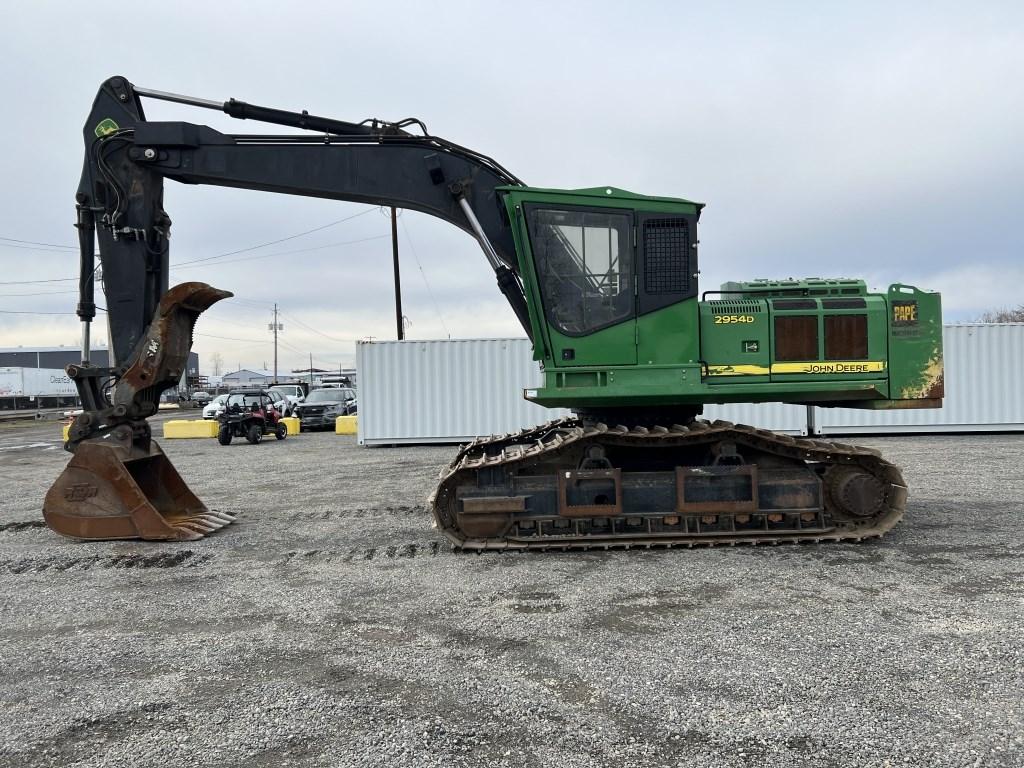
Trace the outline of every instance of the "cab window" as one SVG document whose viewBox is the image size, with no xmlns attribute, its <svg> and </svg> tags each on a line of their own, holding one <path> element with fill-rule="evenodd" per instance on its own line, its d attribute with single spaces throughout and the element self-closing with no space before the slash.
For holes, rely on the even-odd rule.
<svg viewBox="0 0 1024 768">
<path fill-rule="evenodd" d="M 621 212 L 531 207 L 527 212 L 529 234 L 543 303 L 548 320 L 566 335 L 584 335 L 632 317 L 635 313 L 634 286 L 634 259 L 630 241 L 632 224 L 630 214 Z"/>
</svg>

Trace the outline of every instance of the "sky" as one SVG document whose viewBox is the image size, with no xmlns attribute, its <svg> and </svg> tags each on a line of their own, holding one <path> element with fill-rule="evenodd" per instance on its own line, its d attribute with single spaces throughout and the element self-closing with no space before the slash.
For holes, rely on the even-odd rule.
<svg viewBox="0 0 1024 768">
<path fill-rule="evenodd" d="M 0 209 L 0 347 L 78 344 L 74 199 L 82 162 L 81 128 L 101 81 L 118 73 L 139 86 L 224 101 L 230 98 L 349 120 L 421 118 L 433 133 L 492 156 L 531 186 L 570 188 L 609 186 L 706 202 L 700 229 L 701 288 L 712 289 L 729 280 L 781 277 L 861 277 L 875 290 L 899 281 L 942 292 L 946 321 L 971 321 L 987 310 L 1024 304 L 1024 229 L 1018 223 L 1024 187 L 1024 6 L 1018 3 L 622 2 L 559 3 L 407 2 L 222 2 L 133 3 L 130 12 L 73 2 L 8 3 L 0 38 L 6 61 Z M 206 375 L 219 354 L 223 370 L 273 367 L 272 307 L 280 307 L 279 369 L 351 367 L 357 339 L 393 339 L 396 331 L 388 212 L 369 206 L 240 190 L 168 183 L 164 205 L 172 219 L 171 284 L 198 279 L 236 294 L 205 312 L 198 322 L 194 346 Z M 398 226 L 407 338 L 479 338 L 523 335 L 474 239 L 448 223 L 406 210 Z M 148 100 L 148 118 L 204 123 L 225 132 L 288 132 L 208 111 Z M 257 246 L 319 228 L 276 245 Z M 243 249 L 243 253 L 174 266 Z"/>
</svg>

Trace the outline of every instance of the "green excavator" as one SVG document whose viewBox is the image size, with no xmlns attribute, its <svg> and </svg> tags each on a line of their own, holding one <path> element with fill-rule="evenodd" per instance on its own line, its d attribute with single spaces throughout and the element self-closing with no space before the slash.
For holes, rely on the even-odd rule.
<svg viewBox="0 0 1024 768">
<path fill-rule="evenodd" d="M 900 284 L 872 294 L 859 279 L 820 279 L 738 282 L 699 292 L 697 227 L 702 204 L 683 199 L 634 194 L 614 187 L 568 190 L 529 187 L 493 159 L 429 133 L 421 120 L 348 122 L 235 101 L 219 102 L 137 87 L 119 76 L 102 83 L 85 126 L 85 162 L 77 198 L 83 362 L 68 368 L 84 403 L 65 447 L 74 455 L 44 501 L 44 518 L 59 533 L 86 539 L 131 538 L 178 540 L 198 538 L 231 522 L 232 515 L 209 510 L 191 491 L 152 438 L 147 417 L 155 413 L 160 393 L 180 379 L 199 313 L 231 293 L 197 282 L 168 287 L 170 218 L 162 207 L 163 180 L 253 189 L 412 209 L 447 220 L 477 239 L 544 372 L 541 385 L 523 394 L 532 403 L 572 409 L 574 417 L 465 445 L 444 472 L 430 502 L 437 525 L 456 547 L 468 549 L 629 547 L 861 539 L 884 534 L 905 512 L 906 486 L 898 468 L 870 449 L 699 418 L 705 403 L 774 402 L 866 409 L 939 408 L 944 397 L 940 295 Z M 224 112 L 233 117 L 303 129 L 291 134 L 225 134 L 201 124 L 146 120 L 142 99 L 165 100 Z M 99 240 L 113 361 L 104 368 L 89 363 L 89 327 L 95 315 L 93 278 Z"/>
</svg>

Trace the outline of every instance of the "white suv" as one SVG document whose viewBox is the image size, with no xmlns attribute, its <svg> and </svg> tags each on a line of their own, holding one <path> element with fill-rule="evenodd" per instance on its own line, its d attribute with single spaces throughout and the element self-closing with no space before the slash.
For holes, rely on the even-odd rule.
<svg viewBox="0 0 1024 768">
<path fill-rule="evenodd" d="M 282 385 L 275 385 L 267 390 L 275 401 L 275 408 L 281 412 L 283 416 L 290 416 L 294 414 L 296 407 L 300 401 L 297 400 L 290 387 Z"/>
<path fill-rule="evenodd" d="M 292 415 L 300 403 L 304 402 L 305 394 L 301 385 L 295 384 L 275 384 L 270 389 L 284 397 L 287 402 L 287 415 Z"/>
</svg>

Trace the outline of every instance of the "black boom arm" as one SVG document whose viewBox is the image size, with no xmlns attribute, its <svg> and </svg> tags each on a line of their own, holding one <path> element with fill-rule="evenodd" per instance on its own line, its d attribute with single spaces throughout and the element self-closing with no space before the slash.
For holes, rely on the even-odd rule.
<svg viewBox="0 0 1024 768">
<path fill-rule="evenodd" d="M 496 274 L 499 286 L 529 335 L 530 327 L 511 231 L 506 221 L 497 187 L 523 183 L 490 158 L 429 134 L 418 120 L 352 123 L 251 105 L 233 100 L 221 103 L 138 88 L 119 76 L 102 84 L 85 127 L 86 156 L 78 198 L 83 293 L 77 311 L 86 328 L 94 313 L 91 289 L 93 262 L 92 226 L 99 240 L 112 348 L 117 365 L 125 364 L 136 352 L 168 286 L 170 220 L 162 206 L 163 179 L 318 197 L 417 210 L 447 220 L 476 237 Z M 234 117 L 296 127 L 318 133 L 295 135 L 226 135 L 204 125 L 181 122 L 150 122 L 145 119 L 140 97 L 168 100 L 222 111 Z M 407 132 L 412 125 L 421 128 L 423 135 Z"/>
</svg>

